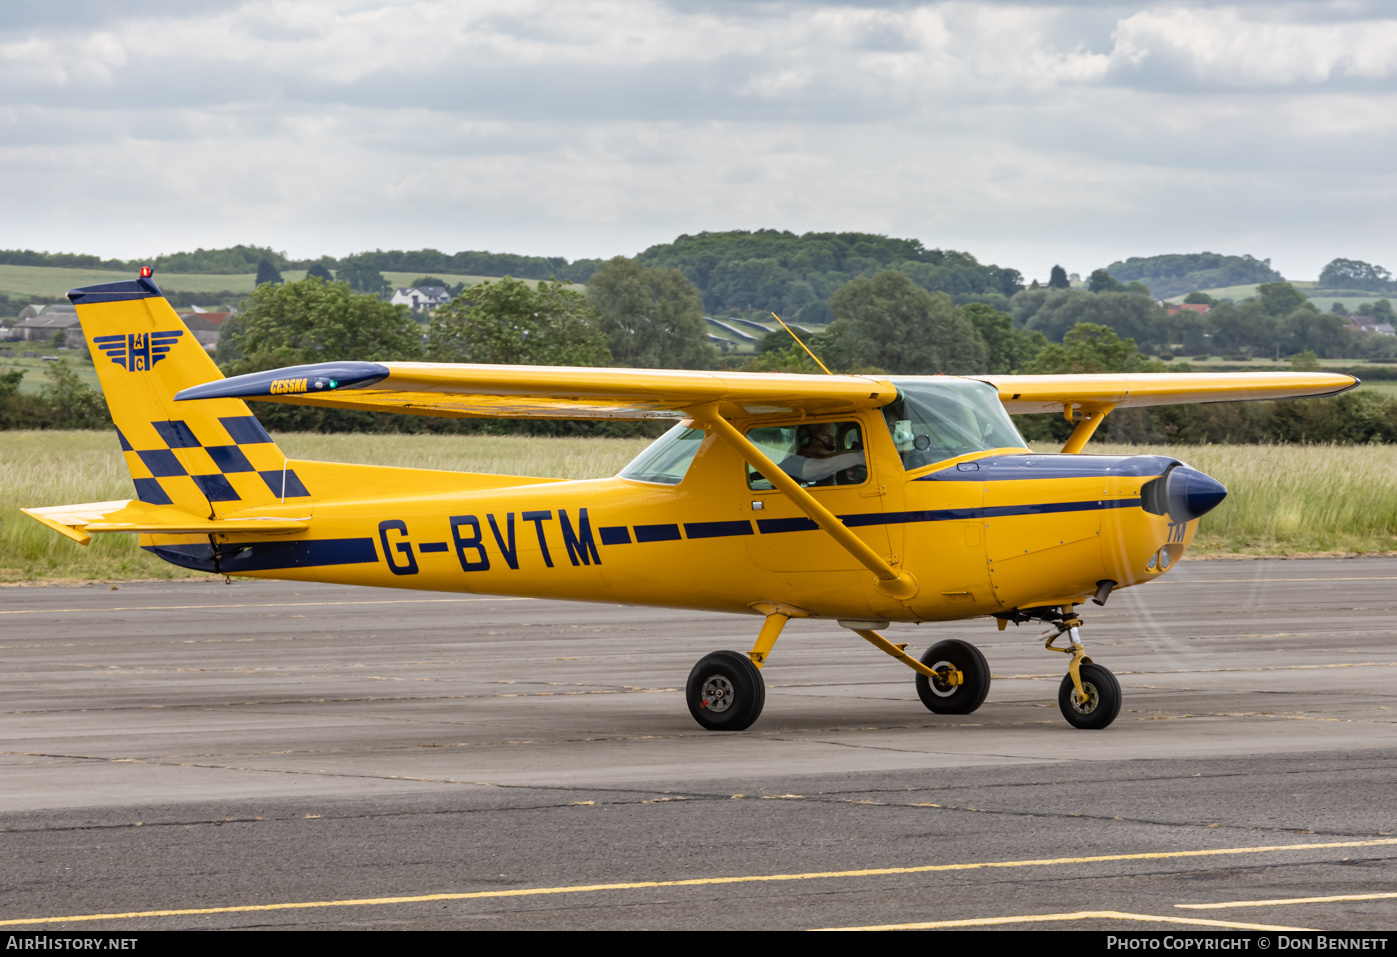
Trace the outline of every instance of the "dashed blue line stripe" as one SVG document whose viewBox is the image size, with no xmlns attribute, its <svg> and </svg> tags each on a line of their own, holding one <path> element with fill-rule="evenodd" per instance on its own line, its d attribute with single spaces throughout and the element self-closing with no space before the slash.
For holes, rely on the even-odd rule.
<svg viewBox="0 0 1397 957">
<path fill-rule="evenodd" d="M 1141 499 L 1136 497 L 1123 499 L 912 511 L 861 513 L 837 516 L 846 527 L 853 528 L 895 524 L 911 524 L 946 521 L 975 520 L 1004 517 L 1140 507 Z M 750 521 L 684 523 L 684 538 L 695 539 L 746 536 L 754 534 Z M 819 526 L 811 518 L 799 517 L 757 519 L 756 526 L 762 535 L 818 530 Z M 673 541 L 681 539 L 677 524 L 635 525 L 635 542 Z M 602 545 L 627 544 L 632 542 L 627 526 L 610 526 L 599 529 Z"/>
</svg>

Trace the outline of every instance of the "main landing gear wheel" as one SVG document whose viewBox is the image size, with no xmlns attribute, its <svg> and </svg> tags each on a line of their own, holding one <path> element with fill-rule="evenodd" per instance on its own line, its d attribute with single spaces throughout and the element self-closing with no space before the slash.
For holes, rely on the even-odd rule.
<svg viewBox="0 0 1397 957">
<path fill-rule="evenodd" d="M 924 705 L 933 712 L 944 714 L 969 714 L 978 709 L 987 695 L 991 680 L 989 667 L 983 654 L 973 644 L 951 638 L 932 645 L 920 659 L 922 663 L 939 674 L 937 680 L 918 673 L 915 680 L 917 692 Z M 954 678 L 957 671 L 961 676 L 958 684 Z"/>
<path fill-rule="evenodd" d="M 699 724 L 710 730 L 741 731 L 752 725 L 763 710 L 765 694 L 764 682 L 759 670 L 747 655 L 732 651 L 718 651 L 704 657 L 691 669 L 686 686 L 686 699 L 690 712 Z"/>
<path fill-rule="evenodd" d="M 1103 729 L 1110 725 L 1118 715 L 1121 704 L 1121 690 L 1116 678 L 1107 668 L 1092 663 L 1084 663 L 1079 666 L 1079 675 L 1088 700 L 1080 704 L 1076 699 L 1074 684 L 1070 674 L 1064 677 L 1059 690 L 1058 699 L 1061 712 L 1069 723 L 1080 729 Z"/>
</svg>

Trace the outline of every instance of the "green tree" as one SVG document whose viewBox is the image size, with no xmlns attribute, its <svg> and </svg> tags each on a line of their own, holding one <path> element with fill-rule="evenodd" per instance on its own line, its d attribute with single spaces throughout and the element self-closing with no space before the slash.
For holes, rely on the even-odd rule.
<svg viewBox="0 0 1397 957">
<path fill-rule="evenodd" d="M 107 406 L 101 393 L 83 383 L 66 358 L 60 359 L 49 364 L 45 371 L 48 382 L 40 390 L 39 400 L 46 406 L 52 427 L 71 429 L 90 429 L 108 427 L 111 421 Z"/>
<path fill-rule="evenodd" d="M 264 258 L 258 262 L 255 284 L 257 285 L 282 283 L 284 280 L 280 272 L 272 262 Z"/>
<path fill-rule="evenodd" d="M 423 275 L 416 278 L 407 285 L 411 288 L 433 287 L 432 286 L 450 289 L 452 285 L 443 280 L 438 277 L 429 275 Z"/>
<path fill-rule="evenodd" d="M 536 289 L 519 280 L 506 277 L 498 282 L 487 282 L 467 288 L 433 314 L 428 327 L 428 356 L 439 361 L 503 364 L 598 366 L 610 364 L 610 355 L 595 312 L 583 294 L 569 289 L 561 282 L 540 282 Z"/>
<path fill-rule="evenodd" d="M 1381 299 L 1374 302 L 1366 302 L 1360 305 L 1355 311 L 1357 315 L 1366 316 L 1392 324 L 1397 325 L 1397 315 L 1394 311 L 1391 302 L 1386 299 Z"/>
<path fill-rule="evenodd" d="M 1165 298 L 1199 289 L 1208 289 L 1236 285 L 1282 281 L 1283 277 L 1271 267 L 1269 260 L 1259 260 L 1249 255 L 1233 256 L 1205 252 L 1193 254 L 1170 254 L 1151 257 L 1133 257 L 1123 262 L 1115 262 L 1105 268 L 1116 279 L 1123 282 L 1138 280 L 1160 297 Z"/>
<path fill-rule="evenodd" d="M 1010 374 L 1022 371 L 1047 342 L 1043 334 L 1014 328 L 1011 316 L 1001 312 L 984 303 L 970 303 L 960 308 L 962 312 L 971 322 L 987 345 L 987 371 L 996 374 Z"/>
<path fill-rule="evenodd" d="M 1071 287 L 1071 285 L 1064 268 L 1059 265 L 1054 265 L 1051 269 L 1048 287 L 1058 289 L 1066 289 Z"/>
<path fill-rule="evenodd" d="M 328 283 L 334 281 L 334 277 L 326 265 L 320 262 L 315 262 L 310 264 L 307 270 L 307 278 L 314 277 L 319 278 Z"/>
<path fill-rule="evenodd" d="M 1348 324 L 1343 318 L 1331 313 L 1321 313 L 1308 302 L 1304 307 L 1295 310 L 1276 324 L 1279 337 L 1278 347 L 1282 352 L 1301 353 L 1308 351 L 1327 358 L 1337 358 L 1356 353 L 1356 334 L 1347 328 Z"/>
<path fill-rule="evenodd" d="M 225 370 L 231 375 L 284 365 L 337 360 L 383 361 L 420 359 L 421 353 L 419 328 L 404 307 L 389 305 L 373 295 L 356 295 L 345 282 L 325 283 L 319 278 L 308 277 L 298 282 L 260 285 L 252 293 L 233 330 L 224 334 L 231 337 L 230 350 L 242 357 Z"/>
<path fill-rule="evenodd" d="M 1092 293 L 1113 292 L 1126 291 L 1126 285 L 1116 280 L 1106 269 L 1096 269 L 1090 275 L 1086 284 L 1087 290 Z"/>
<path fill-rule="evenodd" d="M 983 373 L 989 362 L 987 345 L 971 320 L 943 293 L 929 293 L 900 272 L 884 271 L 872 277 L 852 280 L 835 293 L 830 303 L 836 320 L 828 331 L 830 335 L 829 357 L 839 369 L 877 368 L 896 373 L 921 374 L 943 373 L 960 374 Z"/>
<path fill-rule="evenodd" d="M 23 370 L 17 370 L 0 374 L 0 429 L 38 429 L 64 426 L 52 422 L 43 405 L 37 396 L 19 392 L 20 385 L 25 374 Z"/>
<path fill-rule="evenodd" d="M 1293 371 L 1319 371 L 1323 368 L 1318 357 L 1314 351 L 1310 350 L 1306 350 L 1293 356 L 1290 365 Z"/>
<path fill-rule="evenodd" d="M 1276 349 L 1282 334 L 1279 329 L 1280 319 L 1265 312 L 1258 298 L 1253 298 L 1236 305 L 1225 301 L 1215 304 L 1205 319 L 1211 334 L 1213 350 L 1222 354 L 1269 353 Z"/>
<path fill-rule="evenodd" d="M 1183 302 L 1187 304 L 1201 304 L 1212 305 L 1215 301 L 1212 297 L 1207 294 L 1200 291 L 1194 291 L 1185 296 Z"/>
<path fill-rule="evenodd" d="M 599 317 L 599 325 L 607 340 L 613 360 L 620 366 L 647 368 L 709 369 L 717 364 L 718 352 L 707 339 L 702 302 L 698 290 L 678 269 L 646 268 L 634 259 L 615 257 L 601 267 L 587 282 L 587 298 Z"/>
<path fill-rule="evenodd" d="M 1263 312 L 1271 316 L 1285 316 L 1307 303 L 1306 297 L 1288 282 L 1258 284 L 1257 291 Z"/>
<path fill-rule="evenodd" d="M 1397 283 L 1393 282 L 1391 272 L 1383 267 L 1356 260 L 1337 258 L 1324 267 L 1318 281 L 1318 286 L 1322 288 L 1361 290 L 1380 292 L 1388 292 L 1397 289 Z"/>
<path fill-rule="evenodd" d="M 379 270 L 373 263 L 367 254 L 345 259 L 336 273 L 337 280 L 348 284 L 351 289 L 361 293 L 380 295 L 387 289 L 388 283 Z"/>
<path fill-rule="evenodd" d="M 1111 327 L 1090 323 L 1078 323 L 1065 335 L 1062 344 L 1047 344 L 1028 365 L 1025 371 L 1031 374 L 1052 374 L 1154 372 L 1166 370 L 1163 363 L 1149 360 L 1139 352 L 1132 338 L 1121 339 Z"/>
<path fill-rule="evenodd" d="M 1170 321 L 1153 300 L 1129 291 L 1093 293 L 1081 290 L 1030 289 L 1016 295 L 1009 303 L 1017 326 L 1043 333 L 1049 341 L 1061 341 L 1068 331 L 1081 322 L 1109 326 L 1120 336 L 1131 337 L 1144 348 L 1163 349 L 1168 346 L 1171 335 L 1188 320 L 1177 317 Z"/>
</svg>

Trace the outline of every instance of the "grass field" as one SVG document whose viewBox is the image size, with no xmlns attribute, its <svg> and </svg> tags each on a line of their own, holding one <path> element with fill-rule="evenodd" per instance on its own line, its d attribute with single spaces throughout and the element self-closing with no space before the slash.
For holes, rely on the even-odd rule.
<svg viewBox="0 0 1397 957">
<path fill-rule="evenodd" d="M 49 381 L 45 373 L 49 364 L 41 359 L 24 358 L 24 352 L 31 351 L 42 354 L 67 358 L 71 367 L 83 383 L 95 389 L 100 389 L 99 381 L 94 366 L 82 358 L 80 353 L 74 350 L 55 350 L 50 343 L 35 342 L 9 344 L 13 347 L 8 351 L 0 346 L 0 374 L 13 371 L 22 371 L 26 374 L 21 382 L 21 393 L 38 393 Z"/>
<path fill-rule="evenodd" d="M 32 295 L 61 296 L 71 289 L 82 286 L 131 279 L 133 275 L 123 271 L 0 265 L 0 293 L 19 299 Z M 255 273 L 230 274 L 162 273 L 155 276 L 156 283 L 164 290 L 170 292 L 209 293 L 231 292 L 246 295 L 255 287 Z M 391 286 L 404 286 L 423 274 L 417 272 L 384 272 L 384 277 Z M 463 282 L 469 285 L 498 278 L 449 274 L 436 274 L 442 279 L 452 284 Z M 306 274 L 303 270 L 287 270 L 281 274 L 288 282 L 303 279 Z M 531 285 L 537 285 L 538 280 L 522 280 Z M 586 287 L 574 284 L 570 288 L 580 290 Z"/>
<path fill-rule="evenodd" d="M 1227 500 L 1203 520 L 1190 556 L 1233 555 L 1378 554 L 1397 551 L 1397 446 L 1117 446 L 1092 444 L 1086 450 L 1095 454 L 1169 454 L 1218 479 L 1230 490 Z"/>
<path fill-rule="evenodd" d="M 1317 281 L 1299 281 L 1289 280 L 1290 284 L 1311 300 L 1321 312 L 1330 312 L 1335 302 L 1342 303 L 1346 309 L 1352 312 L 1364 303 L 1374 302 L 1382 298 L 1393 298 L 1377 294 L 1353 297 L 1314 296 L 1313 292 L 1317 287 Z M 1216 299 L 1229 299 L 1238 302 L 1257 295 L 1257 283 L 1200 290 Z M 1176 303 L 1182 302 L 1186 294 L 1181 294 L 1168 298 L 1167 302 Z"/>
<path fill-rule="evenodd" d="M 1246 555 L 1369 554 L 1397 551 L 1397 446 L 1275 447 L 1254 446 L 1140 447 L 1089 445 L 1094 453 L 1173 455 L 1216 477 L 1230 489 L 1229 498 L 1205 519 L 1190 556 Z M 130 498 L 132 486 L 111 432 L 0 432 L 0 582 L 43 580 L 115 580 L 186 577 L 191 574 L 141 552 L 133 535 L 95 536 L 91 546 L 78 546 L 19 513 L 18 508 Z M 648 443 L 643 439 L 551 439 L 524 437 L 288 434 L 277 439 L 292 457 L 437 469 L 575 478 L 601 477 L 614 474 Z"/>
</svg>

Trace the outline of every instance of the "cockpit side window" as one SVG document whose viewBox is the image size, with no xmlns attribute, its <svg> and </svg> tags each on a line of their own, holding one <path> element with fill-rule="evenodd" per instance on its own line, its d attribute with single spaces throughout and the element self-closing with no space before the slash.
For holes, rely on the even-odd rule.
<svg viewBox="0 0 1397 957">
<path fill-rule="evenodd" d="M 997 448 L 1026 448 L 1026 444 L 1006 412 L 993 385 L 974 380 L 947 377 L 935 380 L 891 378 L 898 389 L 898 400 L 882 409 L 883 414 L 905 469 L 910 470 L 969 453 Z"/>
<path fill-rule="evenodd" d="M 786 473 L 805 487 L 823 487 L 839 485 L 862 485 L 868 477 L 861 426 L 857 420 L 756 428 L 747 432 L 747 438 Z M 773 484 L 748 463 L 746 467 L 748 487 L 755 491 L 773 490 Z"/>
</svg>

